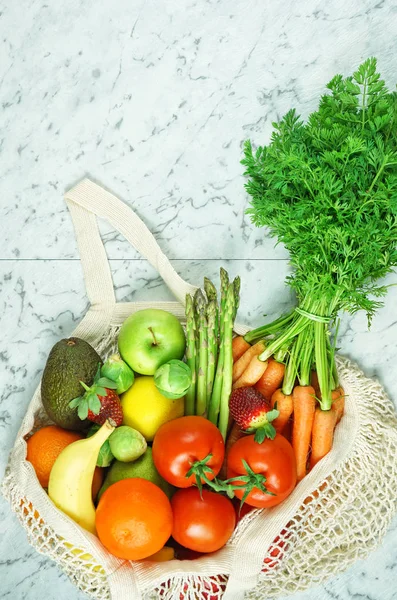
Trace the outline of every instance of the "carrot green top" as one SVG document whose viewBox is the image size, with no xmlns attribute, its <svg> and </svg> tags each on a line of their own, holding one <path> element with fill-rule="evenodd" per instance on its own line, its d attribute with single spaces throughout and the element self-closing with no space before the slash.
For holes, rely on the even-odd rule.
<svg viewBox="0 0 397 600">
<path fill-rule="evenodd" d="M 385 295 L 386 287 L 375 282 L 397 266 L 397 92 L 389 92 L 376 69 L 376 59 L 370 58 L 364 62 L 352 76 L 345 78 L 337 74 L 326 87 L 331 91 L 321 97 L 318 110 L 312 113 L 305 122 L 291 109 L 280 122 L 275 123 L 270 143 L 253 151 L 250 141 L 246 141 L 244 164 L 248 178 L 246 189 L 252 198 L 249 213 L 255 225 L 268 227 L 271 234 L 284 244 L 289 252 L 294 271 L 287 281 L 296 289 L 301 307 L 311 306 L 320 300 L 325 314 L 334 314 L 339 308 L 354 312 L 363 308 L 370 319 L 382 302 L 373 298 Z"/>
</svg>

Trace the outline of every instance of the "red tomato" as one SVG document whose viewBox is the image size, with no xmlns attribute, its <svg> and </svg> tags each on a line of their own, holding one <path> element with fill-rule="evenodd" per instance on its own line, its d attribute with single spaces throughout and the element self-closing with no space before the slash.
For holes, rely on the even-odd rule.
<svg viewBox="0 0 397 600">
<path fill-rule="evenodd" d="M 236 520 L 233 504 L 228 498 L 217 493 L 203 489 L 201 498 L 199 489 L 195 487 L 178 490 L 171 499 L 171 505 L 173 513 L 173 526 L 172 535 L 175 540 L 183 546 L 192 550 L 205 553 L 213 552 L 224 546 L 234 531 Z"/>
<path fill-rule="evenodd" d="M 205 418 L 197 416 L 186 416 L 169 421 L 162 425 L 158 430 L 154 438 L 152 449 L 154 463 L 161 476 L 167 481 L 176 487 L 185 488 L 193 485 L 197 482 L 194 474 L 189 477 L 185 477 L 194 462 L 205 459 L 208 455 L 212 456 L 206 463 L 213 471 L 205 473 L 210 481 L 219 473 L 224 459 L 224 443 L 222 435 L 216 426 Z"/>
<path fill-rule="evenodd" d="M 227 463 L 227 477 L 229 478 L 247 474 L 243 461 L 256 473 L 263 474 L 266 478 L 265 486 L 267 490 L 276 495 L 269 495 L 255 487 L 249 494 L 245 502 L 250 505 L 259 508 L 269 508 L 282 502 L 292 491 L 296 484 L 296 463 L 292 446 L 282 435 L 276 434 L 275 440 L 265 439 L 262 444 L 255 442 L 253 434 L 238 440 L 229 451 Z M 246 488 L 235 489 L 235 494 L 240 500 Z M 235 485 L 243 483 L 236 480 Z"/>
</svg>

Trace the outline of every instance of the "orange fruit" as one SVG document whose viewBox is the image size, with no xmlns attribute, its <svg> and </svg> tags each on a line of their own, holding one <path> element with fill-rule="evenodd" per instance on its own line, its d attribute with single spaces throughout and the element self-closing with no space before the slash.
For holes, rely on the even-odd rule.
<svg viewBox="0 0 397 600">
<path fill-rule="evenodd" d="M 53 425 L 44 427 L 33 434 L 27 441 L 27 459 L 33 466 L 39 481 L 43 488 L 47 488 L 52 467 L 60 453 L 71 443 L 84 438 L 80 433 L 65 430 L 58 426 Z"/>
<path fill-rule="evenodd" d="M 172 527 L 172 512 L 170 503 L 165 493 L 153 483 L 143 478 L 128 478 L 120 481 L 110 486 L 101 497 L 96 513 L 96 526 L 98 537 L 110 553 L 120 558 L 131 560 L 140 560 L 152 555 L 161 549 L 171 535 Z"/>
<path fill-rule="evenodd" d="M 99 491 L 102 486 L 104 478 L 104 475 L 105 469 L 104 469 L 100 467 L 96 466 L 94 472 L 92 486 L 92 498 L 94 503 L 95 501 Z"/>
</svg>

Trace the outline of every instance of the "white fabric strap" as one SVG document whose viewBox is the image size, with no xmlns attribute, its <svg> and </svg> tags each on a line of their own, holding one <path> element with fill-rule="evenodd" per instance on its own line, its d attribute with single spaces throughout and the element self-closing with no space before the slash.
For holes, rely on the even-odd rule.
<svg viewBox="0 0 397 600">
<path fill-rule="evenodd" d="M 161 250 L 155 239 L 147 227 L 132 209 L 112 194 L 88 179 L 84 179 L 65 194 L 65 199 L 71 211 L 75 227 L 89 298 L 92 304 L 115 303 L 114 293 L 110 270 L 101 238 L 98 229 L 94 215 L 106 220 L 129 241 L 134 248 L 155 268 L 178 300 L 184 305 L 186 293 L 194 294 L 197 288 L 184 281 L 176 272 Z"/>
</svg>

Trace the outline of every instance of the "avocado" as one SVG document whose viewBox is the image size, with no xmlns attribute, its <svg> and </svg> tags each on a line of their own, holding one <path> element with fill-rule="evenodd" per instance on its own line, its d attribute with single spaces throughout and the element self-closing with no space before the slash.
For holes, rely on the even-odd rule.
<svg viewBox="0 0 397 600">
<path fill-rule="evenodd" d="M 82 339 L 73 337 L 67 339 L 63 339 L 56 343 L 49 354 L 42 377 L 41 390 L 42 403 L 48 415 L 55 423 L 63 428 L 77 431 L 86 429 L 90 424 L 88 420 L 83 421 L 78 417 L 77 408 L 69 408 L 69 401 L 85 393 L 80 383 L 82 381 L 89 386 L 92 385 L 99 364 L 102 365 L 102 359 L 91 345 Z"/>
<path fill-rule="evenodd" d="M 98 501 L 109 486 L 123 479 L 134 478 L 142 478 L 152 482 L 160 488 L 170 498 L 174 490 L 172 486 L 160 476 L 154 464 L 152 456 L 152 450 L 149 446 L 143 455 L 134 461 L 125 463 L 117 460 L 113 463 L 108 471 L 107 475 L 98 495 Z"/>
</svg>

